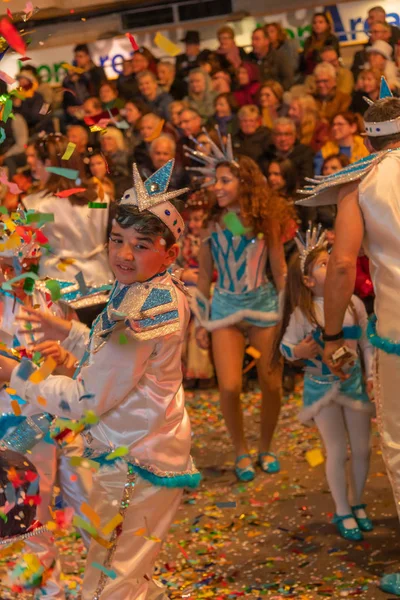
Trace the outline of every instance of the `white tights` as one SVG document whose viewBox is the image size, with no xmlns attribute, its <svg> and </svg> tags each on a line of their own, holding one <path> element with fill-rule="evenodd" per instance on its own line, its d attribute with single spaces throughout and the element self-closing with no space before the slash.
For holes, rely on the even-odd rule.
<svg viewBox="0 0 400 600">
<path fill-rule="evenodd" d="M 328 483 L 335 505 L 337 514 L 341 516 L 351 514 L 351 505 L 357 505 L 361 503 L 369 468 L 370 448 L 370 414 L 333 403 L 322 409 L 314 418 L 315 422 L 320 433 L 326 450 L 326 474 Z M 347 445 L 349 439 L 351 455 L 350 498 L 348 493 L 346 475 Z M 345 527 L 355 527 L 355 521 L 349 519 L 344 522 Z M 356 516 L 363 516 L 361 513 Z"/>
</svg>

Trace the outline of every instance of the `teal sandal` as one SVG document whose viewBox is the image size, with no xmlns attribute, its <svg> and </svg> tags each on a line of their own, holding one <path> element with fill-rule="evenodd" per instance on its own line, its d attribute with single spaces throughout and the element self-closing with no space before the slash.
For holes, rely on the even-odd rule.
<svg viewBox="0 0 400 600">
<path fill-rule="evenodd" d="M 265 473 L 271 474 L 275 474 L 280 472 L 280 463 L 275 453 L 269 452 L 262 452 L 264 453 L 259 453 L 258 458 L 258 464 Z M 271 457 L 274 459 L 273 461 L 263 460 L 267 456 Z"/>
<path fill-rule="evenodd" d="M 351 528 L 346 528 L 343 523 L 344 520 L 352 518 L 353 519 L 355 518 L 353 514 L 350 514 L 342 516 L 335 514 L 332 521 L 336 525 L 341 537 L 349 541 L 360 541 L 364 539 L 361 531 L 358 526 Z"/>
<path fill-rule="evenodd" d="M 400 596 L 400 573 L 394 573 L 390 574 L 386 574 L 381 578 L 379 587 L 385 592 L 393 595 Z"/>
<path fill-rule="evenodd" d="M 244 482 L 248 482 L 253 480 L 255 476 L 255 470 L 252 464 L 249 465 L 243 468 L 239 467 L 238 464 L 243 458 L 251 458 L 250 454 L 244 454 L 237 457 L 235 461 L 235 473 L 238 480 Z"/>
<path fill-rule="evenodd" d="M 369 532 L 373 530 L 374 528 L 373 524 L 370 518 L 368 517 L 357 517 L 356 512 L 357 510 L 364 509 L 366 508 L 366 504 L 358 504 L 360 505 L 351 506 L 354 517 L 356 520 L 360 530 L 365 532 Z"/>
</svg>

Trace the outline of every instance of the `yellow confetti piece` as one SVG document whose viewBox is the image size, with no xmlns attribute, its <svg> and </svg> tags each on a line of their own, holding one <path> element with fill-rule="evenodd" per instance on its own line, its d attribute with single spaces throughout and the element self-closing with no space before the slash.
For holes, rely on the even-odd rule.
<svg viewBox="0 0 400 600">
<path fill-rule="evenodd" d="M 100 526 L 100 516 L 85 502 L 83 503 L 82 503 L 80 508 L 81 508 L 82 513 L 91 521 L 96 528 L 97 530 Z"/>
<path fill-rule="evenodd" d="M 163 130 L 164 125 L 165 121 L 163 119 L 156 128 L 152 135 L 145 137 L 145 141 L 148 142 L 154 141 L 156 139 L 160 136 Z"/>
<path fill-rule="evenodd" d="M 16 249 L 20 246 L 21 242 L 21 239 L 19 235 L 14 232 L 11 235 L 5 244 L 5 249 L 9 249 L 11 250 Z"/>
<path fill-rule="evenodd" d="M 146 533 L 146 529 L 144 528 L 140 528 L 142 529 L 139 529 L 132 534 L 135 536 L 144 536 Z"/>
<path fill-rule="evenodd" d="M 158 538 L 155 536 L 144 536 L 144 540 L 145 539 L 149 541 L 159 542 L 159 544 L 162 540 Z M 261 533 L 260 534 L 261 536 Z"/>
<path fill-rule="evenodd" d="M 324 457 L 320 448 L 316 448 L 306 452 L 305 456 L 307 461 L 311 467 L 315 467 L 319 465 L 324 463 Z"/>
<path fill-rule="evenodd" d="M 70 64 L 70 63 L 65 62 L 61 64 L 62 67 L 67 70 L 72 71 L 78 74 L 82 74 L 84 71 L 84 69 L 80 68 Z"/>
<path fill-rule="evenodd" d="M 255 348 L 251 346 L 250 346 L 246 349 L 246 353 L 250 355 L 252 357 L 257 360 L 258 359 L 261 357 L 261 352 Z"/>
<path fill-rule="evenodd" d="M 100 465 L 98 462 L 79 456 L 72 456 L 69 461 L 71 466 L 74 467 L 79 466 L 83 468 L 94 469 L 95 471 L 99 471 Z"/>
<path fill-rule="evenodd" d="M 10 395 L 16 395 L 16 393 L 17 393 L 15 389 L 8 387 L 5 391 Z"/>
<path fill-rule="evenodd" d="M 16 416 L 20 416 L 21 414 L 21 408 L 17 400 L 12 400 L 11 402 L 11 406 L 13 411 Z"/>
<path fill-rule="evenodd" d="M 177 56 L 181 53 L 181 49 L 175 44 L 168 39 L 159 32 L 157 32 L 154 39 L 154 43 L 162 50 L 167 54 L 173 57 Z"/>
<path fill-rule="evenodd" d="M 40 405 L 45 406 L 46 406 L 47 402 L 45 398 L 39 395 L 37 398 L 37 401 Z"/>
<path fill-rule="evenodd" d="M 62 157 L 62 160 L 68 160 L 72 155 L 73 154 L 76 147 L 76 144 L 72 142 L 68 142 L 68 144 Z"/>
<path fill-rule="evenodd" d="M 29 378 L 31 382 L 36 384 L 39 383 L 45 379 L 54 371 L 57 366 L 57 362 L 51 357 L 48 357 L 40 368 L 32 374 Z"/>
<path fill-rule="evenodd" d="M 7 229 L 12 232 L 15 231 L 16 227 L 15 223 L 7 216 L 3 216 L 2 219 Z"/>
<path fill-rule="evenodd" d="M 105 535 L 109 535 L 123 520 L 122 516 L 118 513 L 102 528 L 102 533 Z"/>
<path fill-rule="evenodd" d="M 108 549 L 109 548 L 112 546 L 112 542 L 109 541 L 97 535 L 94 535 L 92 536 L 93 540 L 94 540 L 102 546 Z"/>
</svg>

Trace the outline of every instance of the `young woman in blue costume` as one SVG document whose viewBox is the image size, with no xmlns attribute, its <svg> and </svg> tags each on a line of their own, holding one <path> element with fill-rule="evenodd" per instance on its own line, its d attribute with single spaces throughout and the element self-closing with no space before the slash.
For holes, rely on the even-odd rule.
<svg viewBox="0 0 400 600">
<path fill-rule="evenodd" d="M 240 481 L 250 481 L 255 477 L 255 471 L 245 437 L 240 399 L 242 388 L 242 368 L 246 341 L 262 354 L 257 361 L 258 378 L 262 394 L 260 440 L 258 462 L 263 472 L 276 473 L 280 468 L 278 458 L 269 450 L 280 411 L 282 366 L 271 367 L 271 359 L 278 320 L 278 294 L 284 287 L 286 268 L 282 239 L 282 233 L 289 221 L 292 213 L 285 201 L 270 191 L 256 163 L 244 156 L 234 160 L 230 152 L 226 152 L 215 161 L 215 190 L 217 205 L 214 216 L 202 234 L 203 242 L 200 251 L 197 305 L 195 309 L 203 329 L 198 332 L 199 343 L 206 345 L 208 338 L 206 330 L 211 332 L 213 355 L 219 385 L 221 408 L 236 453 L 235 472 Z M 208 300 L 214 267 L 218 273 L 210 311 L 208 309 Z M 266 272 L 267 260 L 269 262 L 274 284 L 268 280 Z"/>
<path fill-rule="evenodd" d="M 326 475 L 336 509 L 333 521 L 343 538 L 354 541 L 363 539 L 362 531 L 371 531 L 374 527 L 365 512 L 362 496 L 369 469 L 370 441 L 370 420 L 373 407 L 366 390 L 360 360 L 355 358 L 353 366 L 349 367 L 349 378 L 342 381 L 334 375 L 322 360 L 324 331 L 323 293 L 329 256 L 324 241 L 324 233 L 318 240 L 318 231 L 307 232 L 307 244 L 298 243 L 300 254 L 294 255 L 288 269 L 280 344 L 281 353 L 290 361 L 303 360 L 305 365 L 303 404 L 299 417 L 302 422 L 315 422 L 326 449 Z M 367 315 L 362 301 L 354 295 L 347 309 L 343 328 L 346 346 L 353 350 L 361 349 L 367 376 L 367 388 L 372 392 L 372 348 L 366 337 Z M 351 451 L 351 469 L 350 502 L 348 496 L 346 476 L 347 445 L 349 439 Z"/>
</svg>

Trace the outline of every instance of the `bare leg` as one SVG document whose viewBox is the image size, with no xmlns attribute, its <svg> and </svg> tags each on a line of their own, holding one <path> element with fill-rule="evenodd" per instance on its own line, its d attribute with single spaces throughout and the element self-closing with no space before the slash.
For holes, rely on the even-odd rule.
<svg viewBox="0 0 400 600">
<path fill-rule="evenodd" d="M 262 328 L 256 327 L 252 327 L 249 332 L 249 339 L 251 346 L 258 350 L 262 354 L 257 362 L 257 366 L 258 378 L 262 394 L 261 415 L 260 452 L 269 452 L 274 433 L 280 413 L 281 403 L 282 370 L 283 366 L 282 362 L 272 366 L 272 358 L 273 348 L 277 331 L 277 327 Z"/>
<path fill-rule="evenodd" d="M 221 410 L 237 456 L 248 453 L 248 449 L 245 438 L 244 432 L 243 417 L 240 400 L 240 396 L 242 389 L 242 370 L 245 344 L 245 340 L 243 335 L 237 327 L 229 327 L 216 330 L 212 332 L 212 343 L 214 362 L 219 384 Z M 242 469 L 250 463 L 250 459 L 244 459 L 238 463 Z"/>
</svg>

